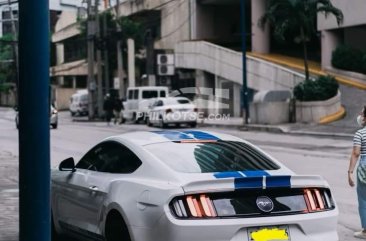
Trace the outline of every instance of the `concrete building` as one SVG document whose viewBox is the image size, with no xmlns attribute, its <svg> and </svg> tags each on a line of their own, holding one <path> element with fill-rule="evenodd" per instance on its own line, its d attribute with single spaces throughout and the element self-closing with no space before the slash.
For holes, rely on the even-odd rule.
<svg viewBox="0 0 366 241">
<path fill-rule="evenodd" d="M 322 67 L 327 68 L 331 66 L 331 61 L 332 51 L 340 44 L 345 44 L 352 47 L 365 50 L 366 30 L 366 6 L 365 1 L 361 0 L 332 0 L 333 5 L 342 10 L 344 15 L 344 19 L 342 25 L 338 27 L 336 20 L 333 18 L 327 18 L 323 15 L 318 15 L 318 30 L 321 31 L 321 43 L 322 47 L 321 54 L 322 58 L 321 59 Z"/>
<path fill-rule="evenodd" d="M 127 0 L 120 3 L 119 10 L 122 16 L 128 16 L 143 23 L 146 50 L 146 74 L 140 72 L 140 76 L 136 76 L 136 83 L 141 85 L 152 84 L 169 86 L 172 90 L 192 88 L 185 94 L 192 98 L 199 99 L 203 109 L 210 113 L 222 113 L 237 116 L 241 115 L 242 58 L 241 47 L 241 29 L 240 0 L 141 0 L 131 1 Z M 267 90 L 290 90 L 303 79 L 302 75 L 265 61 L 254 58 L 248 58 L 248 85 L 252 96 L 256 91 Z M 84 60 L 72 61 L 65 58 L 65 54 L 67 50 L 66 41 L 72 38 L 76 38 L 79 33 L 74 15 L 68 17 L 65 12 L 61 17 L 56 27 L 56 31 L 52 38 L 57 45 L 57 64 L 50 72 L 65 84 L 65 76 L 73 76 L 72 87 L 76 86 L 78 82 L 75 78 L 76 74 L 86 74 L 86 68 Z M 258 19 L 264 14 L 266 0 L 246 0 L 246 18 L 247 38 L 249 50 L 261 53 L 268 53 L 270 49 L 270 36 L 268 27 L 263 29 L 258 26 Z M 165 54 L 167 61 L 173 59 L 173 63 L 162 64 L 158 57 Z M 145 74 L 157 76 L 153 81 L 144 81 Z M 170 64 L 174 66 L 171 72 L 169 68 Z"/>
<path fill-rule="evenodd" d="M 76 0 L 50 0 L 49 4 L 50 12 L 51 27 L 52 29 L 55 25 L 57 20 L 58 15 L 64 10 L 69 11 L 76 11 L 79 6 L 80 8 L 81 2 L 82 1 Z M 10 18 L 9 5 L 5 2 L 0 5 L 0 37 L 1 37 L 6 34 L 10 34 L 11 32 L 11 25 Z M 18 3 L 14 3 L 10 5 L 10 6 L 13 12 L 13 16 L 16 20 L 17 19 L 18 9 Z"/>
</svg>

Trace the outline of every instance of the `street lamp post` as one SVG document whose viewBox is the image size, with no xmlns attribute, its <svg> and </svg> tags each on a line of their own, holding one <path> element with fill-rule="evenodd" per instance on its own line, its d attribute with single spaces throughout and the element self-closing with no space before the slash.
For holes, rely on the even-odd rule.
<svg viewBox="0 0 366 241">
<path fill-rule="evenodd" d="M 242 108 L 244 111 L 244 120 L 245 124 L 249 124 L 250 116 L 249 109 L 248 96 L 247 75 L 247 66 L 246 49 L 247 51 L 246 32 L 246 0 L 241 0 L 241 20 L 242 50 L 242 76 L 243 80 L 242 93 L 243 103 Z"/>
<path fill-rule="evenodd" d="M 49 92 L 49 59 L 50 55 L 49 50 L 49 0 L 27 0 L 25 1 L 19 1 L 19 218 L 19 237 L 20 241 L 48 241 L 51 239 L 50 228 L 50 220 L 51 216 L 50 211 L 50 132 L 49 113 L 50 109 Z"/>
</svg>

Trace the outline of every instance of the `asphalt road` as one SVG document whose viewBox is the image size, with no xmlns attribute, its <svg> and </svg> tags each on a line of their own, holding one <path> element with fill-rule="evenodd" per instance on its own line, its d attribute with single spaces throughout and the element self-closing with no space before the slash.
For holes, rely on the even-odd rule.
<svg viewBox="0 0 366 241">
<path fill-rule="evenodd" d="M 256 144 L 299 174 L 322 175 L 330 184 L 340 211 L 338 230 L 340 241 L 352 241 L 357 239 L 353 238 L 353 232 L 360 229 L 360 223 L 357 212 L 356 190 L 347 185 L 347 172 L 349 155 L 352 147 L 352 140 L 323 138 L 315 136 L 297 136 L 259 132 L 243 132 L 232 129 L 222 129 L 204 128 L 209 130 L 228 133 L 248 140 Z M 13 241 L 18 240 L 18 134 L 14 122 L 14 112 L 9 109 L 0 108 L 0 241 Z M 58 130 L 51 130 L 51 165 L 55 167 L 62 160 L 72 156 L 77 160 L 91 147 L 105 137 L 130 131 L 143 130 L 151 130 L 157 128 L 149 128 L 144 125 L 126 124 L 118 126 L 108 126 L 104 123 L 74 122 L 67 112 L 61 112 Z"/>
</svg>

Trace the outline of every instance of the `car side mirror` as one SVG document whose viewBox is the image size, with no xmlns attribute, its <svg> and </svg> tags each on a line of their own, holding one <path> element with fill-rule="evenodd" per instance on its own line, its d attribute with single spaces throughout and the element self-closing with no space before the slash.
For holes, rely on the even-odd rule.
<svg viewBox="0 0 366 241">
<path fill-rule="evenodd" d="M 71 157 L 69 158 L 68 158 L 61 162 L 59 166 L 59 170 L 62 171 L 70 171 L 74 172 L 76 170 L 75 167 L 75 163 L 73 158 Z"/>
</svg>

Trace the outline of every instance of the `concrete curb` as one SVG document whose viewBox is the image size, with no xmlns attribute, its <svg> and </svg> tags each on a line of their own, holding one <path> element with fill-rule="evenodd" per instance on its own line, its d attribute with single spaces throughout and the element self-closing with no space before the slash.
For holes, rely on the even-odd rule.
<svg viewBox="0 0 366 241">
<path fill-rule="evenodd" d="M 332 122 L 337 121 L 341 119 L 346 115 L 346 111 L 344 107 L 342 105 L 340 109 L 340 110 L 333 114 L 328 116 L 323 117 L 319 122 L 319 124 L 328 124 Z"/>
<path fill-rule="evenodd" d="M 344 133 L 322 132 L 311 131 L 295 130 L 291 130 L 291 129 L 284 126 L 280 126 L 260 125 L 236 125 L 214 124 L 209 124 L 206 123 L 202 124 L 198 124 L 198 127 L 214 127 L 230 129 L 235 129 L 241 131 L 254 131 L 265 132 L 281 134 L 294 135 L 312 136 L 317 137 L 340 138 L 344 139 L 348 139 L 353 138 L 353 134 Z"/>
</svg>

